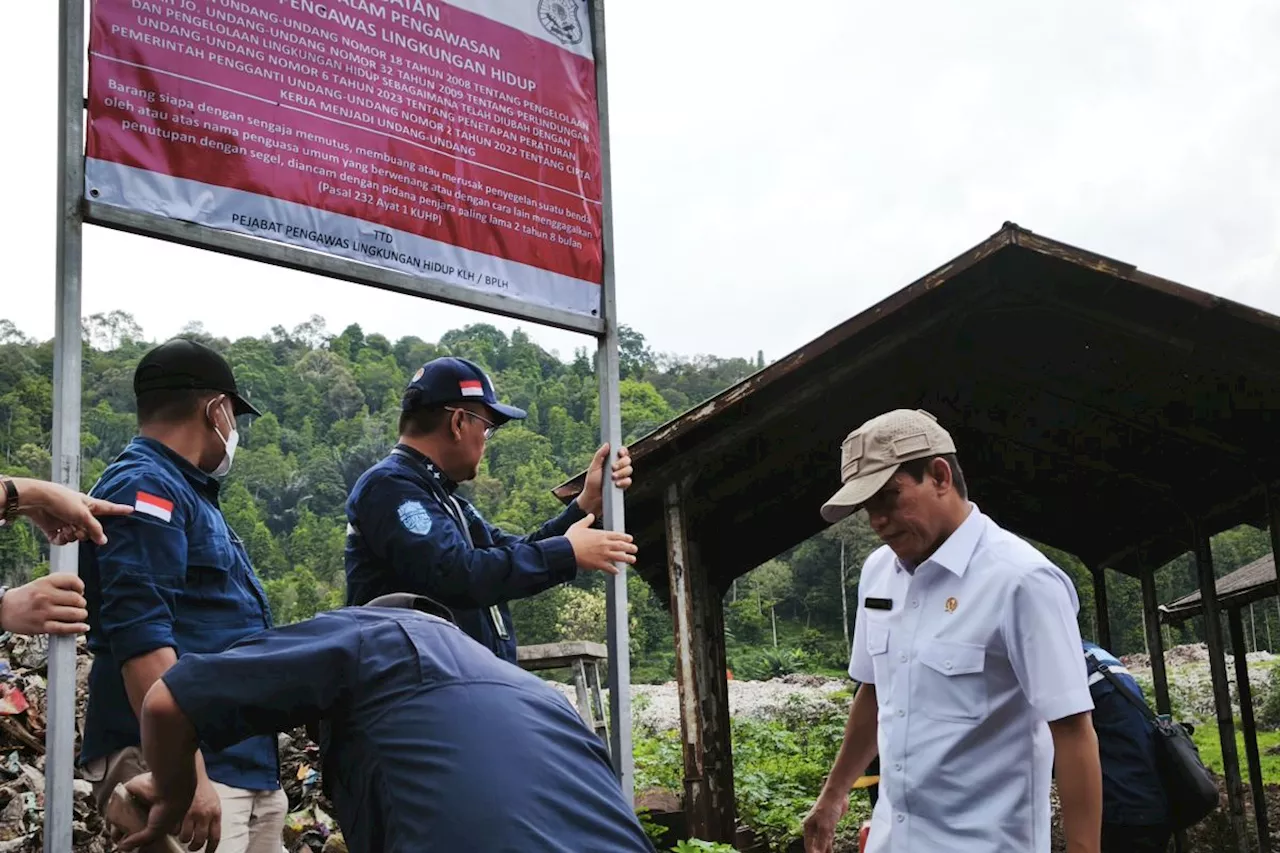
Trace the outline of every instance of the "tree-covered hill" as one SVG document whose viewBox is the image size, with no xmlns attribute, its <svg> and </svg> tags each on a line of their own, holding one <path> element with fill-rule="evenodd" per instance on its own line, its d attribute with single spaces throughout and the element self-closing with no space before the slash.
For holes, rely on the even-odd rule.
<svg viewBox="0 0 1280 853">
<path fill-rule="evenodd" d="M 265 416 L 242 427 L 241 446 L 223 492 L 223 512 L 246 544 L 267 589 L 278 622 L 296 621 L 343 600 L 344 500 L 355 479 L 393 446 L 400 392 L 417 366 L 446 353 L 476 360 L 489 371 L 502 398 L 530 411 L 528 422 L 506 426 L 493 436 L 479 477 L 465 489 L 488 519 L 513 532 L 529 531 L 560 509 L 549 489 L 584 467 L 598 443 L 597 385 L 591 353 L 580 349 L 568 362 L 540 347 L 522 330 L 508 335 L 485 323 L 450 331 L 434 342 L 406 336 L 395 341 L 352 324 L 335 335 L 318 316 L 290 331 L 278 326 L 262 337 L 230 340 L 213 336 L 195 322 L 183 331 L 225 353 L 243 389 Z M 774 674 L 796 669 L 837 671 L 847 655 L 843 628 L 842 581 L 852 611 L 860 564 L 878 543 L 862 521 L 855 517 L 769 561 L 734 585 L 725 600 L 731 664 L 738 678 Z M 118 311 L 85 319 L 82 488 L 89 488 L 135 433 L 132 375 L 139 357 L 158 341 L 147 338 L 130 315 Z M 763 359 L 656 355 L 639 332 L 624 328 L 621 338 L 621 399 L 625 441 L 633 440 L 763 366 Z M 47 478 L 50 470 L 52 342 L 31 340 L 7 320 L 0 320 L 0 472 Z M 514 606 L 521 642 L 567 639 L 604 639 L 603 577 L 592 573 L 571 584 Z M 635 576 L 631 582 L 633 671 L 638 679 L 665 679 L 671 672 L 671 628 L 665 608 Z M 1137 582 L 1110 574 L 1109 585 L 1115 652 L 1141 651 L 1145 646 Z M 47 547 L 24 525 L 0 538 L 0 580 L 13 584 L 47 569 Z M 1214 548 L 1220 574 L 1268 552 L 1266 533 L 1242 527 L 1215 537 Z M 1054 554 L 1080 590 L 1080 624 L 1086 636 L 1095 636 L 1092 586 L 1083 567 L 1067 555 Z M 1161 602 L 1194 588 L 1194 571 L 1186 557 L 1158 575 Z M 1259 610 L 1254 621 L 1263 648 L 1280 639 L 1280 613 L 1273 604 Z M 1195 625 L 1170 633 L 1170 642 L 1194 640 Z"/>
</svg>

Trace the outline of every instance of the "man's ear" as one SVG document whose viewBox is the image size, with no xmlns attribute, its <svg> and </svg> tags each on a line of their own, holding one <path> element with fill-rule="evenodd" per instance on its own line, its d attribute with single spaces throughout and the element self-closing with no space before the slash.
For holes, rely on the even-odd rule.
<svg viewBox="0 0 1280 853">
<path fill-rule="evenodd" d="M 930 473 L 938 487 L 949 486 L 954 486 L 954 477 L 949 464 L 945 459 L 938 457 L 932 460 L 930 464 Z"/>
</svg>

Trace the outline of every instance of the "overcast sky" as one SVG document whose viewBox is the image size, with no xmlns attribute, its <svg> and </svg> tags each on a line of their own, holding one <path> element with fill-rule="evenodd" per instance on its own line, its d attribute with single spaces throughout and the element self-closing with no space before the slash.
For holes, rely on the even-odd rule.
<svg viewBox="0 0 1280 853">
<path fill-rule="evenodd" d="M 779 357 L 989 236 L 1006 220 L 1192 286 L 1280 314 L 1280 4 L 1270 0 L 1226 0 L 1214 4 L 1176 0 L 995 0 L 874 3 L 834 0 L 790 4 L 769 0 L 610 0 L 608 12 L 619 319 L 644 333 L 659 351 Z M 88 227 L 85 234 L 84 314 L 119 309 L 133 313 L 149 338 L 163 339 L 194 319 L 219 336 L 257 335 L 321 314 L 335 332 L 351 322 L 393 338 L 411 333 L 433 341 L 451 327 L 488 319 L 477 313 Z M 0 275 L 0 312 L 31 336 L 51 337 L 54 303 L 57 0 L 8 5 L 11 39 L 0 57 L 0 79 L 8 80 L 0 155 L 3 171 L 4 270 Z M 590 339 L 525 325 L 537 341 L 567 357 Z"/>
</svg>

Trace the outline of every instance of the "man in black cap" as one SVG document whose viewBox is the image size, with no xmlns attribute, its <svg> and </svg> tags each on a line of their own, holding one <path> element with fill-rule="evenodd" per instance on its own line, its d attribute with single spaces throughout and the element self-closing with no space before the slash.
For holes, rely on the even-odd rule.
<svg viewBox="0 0 1280 853">
<path fill-rule="evenodd" d="M 176 338 L 145 354 L 134 376 L 139 434 L 106 470 L 92 492 L 95 497 L 134 507 L 131 516 L 104 519 L 105 544 L 82 543 L 81 561 L 89 612 L 89 645 L 94 657 L 80 761 L 102 809 L 116 784 L 144 772 L 138 720 L 147 691 L 183 654 L 220 652 L 241 639 L 271 627 L 270 607 L 241 540 L 229 528 L 219 509 L 219 479 L 230 470 L 238 441 L 235 417 L 260 414 L 238 391 L 230 366 L 220 354 L 197 342 Z M 279 785 L 276 739 L 264 734 L 218 750 L 203 750 L 197 761 L 198 786 L 181 834 L 198 842 L 221 839 L 221 850 L 233 853 L 278 853 L 287 801 Z"/>
<path fill-rule="evenodd" d="M 504 660 L 516 662 L 516 640 L 507 601 L 527 597 L 574 578 L 579 569 L 616 573 L 615 563 L 634 563 L 636 548 L 628 534 L 591 528 L 603 504 L 603 474 L 611 448 L 602 446 L 592 461 L 583 491 L 565 511 L 528 536 L 516 537 L 488 524 L 471 504 L 456 494 L 458 484 L 476 477 L 488 437 L 504 422 L 526 418 L 525 411 L 498 402 L 491 381 L 478 364 L 450 356 L 431 361 L 417 371 L 403 395 L 399 442 L 390 455 L 360 476 L 347 501 L 348 531 L 346 550 L 347 604 L 359 606 L 388 593 L 407 592 L 429 596 L 454 609 L 458 627 Z M 631 484 L 632 468 L 628 450 L 621 448 L 611 469 L 614 486 L 625 489 Z"/>
</svg>

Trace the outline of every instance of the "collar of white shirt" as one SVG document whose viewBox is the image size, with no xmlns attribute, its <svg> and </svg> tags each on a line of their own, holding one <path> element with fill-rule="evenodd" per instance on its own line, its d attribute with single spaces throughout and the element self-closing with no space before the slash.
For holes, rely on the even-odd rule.
<svg viewBox="0 0 1280 853">
<path fill-rule="evenodd" d="M 933 563 L 950 571 L 958 577 L 963 577 L 985 529 L 986 518 L 975 503 L 969 502 L 970 511 L 965 520 L 922 565 Z M 911 571 L 920 566 L 912 567 L 899 559 L 895 559 L 896 572 Z"/>
</svg>

